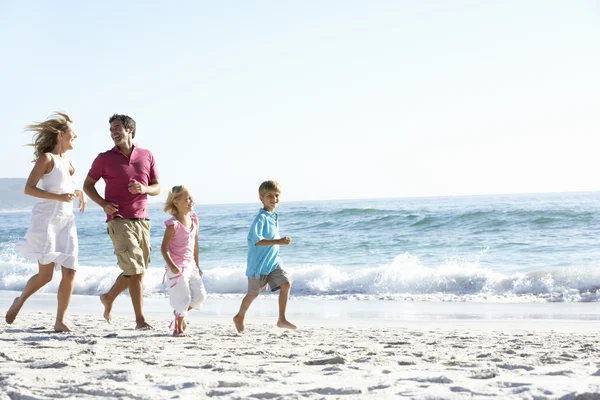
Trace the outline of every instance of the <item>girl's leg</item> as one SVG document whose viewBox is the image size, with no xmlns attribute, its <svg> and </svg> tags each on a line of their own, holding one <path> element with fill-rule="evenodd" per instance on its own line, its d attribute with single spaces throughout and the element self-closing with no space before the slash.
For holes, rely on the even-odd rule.
<svg viewBox="0 0 600 400">
<path fill-rule="evenodd" d="M 190 306 L 187 310 L 192 309 L 200 310 L 201 306 L 207 297 L 207 293 L 201 277 L 197 274 L 192 274 L 189 283 L 191 298 Z"/>
<path fill-rule="evenodd" d="M 14 299 L 13 303 L 7 312 L 4 320 L 9 324 L 13 323 L 22 307 L 27 299 L 52 280 L 54 269 L 54 263 L 46 264 L 41 264 L 38 262 L 39 269 L 38 273 L 30 278 L 27 283 L 20 296 Z"/>
<path fill-rule="evenodd" d="M 177 317 L 177 319 L 176 323 L 178 328 L 174 331 L 173 336 L 182 337 L 186 337 L 190 336 L 189 334 L 184 331 L 184 324 L 185 324 L 183 315 L 182 316 Z"/>
<path fill-rule="evenodd" d="M 54 328 L 56 332 L 69 332 L 71 331 L 69 327 L 64 324 L 64 316 L 70 301 L 74 284 L 75 275 L 76 271 L 72 269 L 69 269 L 62 266 L 62 277 L 57 296 L 58 301 L 56 321 Z"/>
</svg>

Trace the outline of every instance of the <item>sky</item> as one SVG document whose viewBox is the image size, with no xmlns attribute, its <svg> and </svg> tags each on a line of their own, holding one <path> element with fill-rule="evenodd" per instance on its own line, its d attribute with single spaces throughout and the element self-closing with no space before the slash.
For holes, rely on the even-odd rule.
<svg viewBox="0 0 600 400">
<path fill-rule="evenodd" d="M 164 198 L 172 185 L 190 185 L 199 204 L 242 203 L 258 201 L 257 189 L 262 180 L 275 179 L 282 185 L 282 201 L 383 198 L 599 190 L 600 58 L 600 4 L 596 1 L 513 0 L 501 1 L 350 1 L 177 1 L 104 1 L 100 2 L 3 0 L 0 4 L 0 116 L 4 130 L 0 177 L 27 177 L 32 166 L 31 134 L 24 131 L 25 124 L 43 120 L 57 109 L 72 114 L 78 139 L 69 155 L 83 179 L 96 155 L 111 148 L 108 118 L 115 113 L 127 114 L 137 120 L 136 144 L 155 153 Z"/>
</svg>

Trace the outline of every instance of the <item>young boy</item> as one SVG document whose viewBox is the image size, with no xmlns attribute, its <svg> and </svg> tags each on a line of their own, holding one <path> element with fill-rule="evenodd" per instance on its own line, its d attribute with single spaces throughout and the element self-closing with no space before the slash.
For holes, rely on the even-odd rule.
<svg viewBox="0 0 600 400">
<path fill-rule="evenodd" d="M 259 197 L 264 207 L 260 209 L 250 228 L 248 236 L 248 250 L 246 275 L 248 279 L 248 293 L 242 301 L 239 312 L 233 319 L 236 328 L 239 333 L 243 333 L 245 329 L 244 324 L 245 315 L 250 305 L 266 288 L 267 283 L 272 291 L 280 290 L 279 299 L 279 315 L 277 327 L 296 330 L 296 326 L 288 322 L 285 315 L 291 284 L 289 276 L 282 267 L 279 255 L 279 246 L 291 244 L 291 237 L 280 237 L 278 222 L 278 214 L 274 211 L 278 204 L 281 190 L 279 183 L 271 180 L 262 183 L 259 188 Z"/>
</svg>

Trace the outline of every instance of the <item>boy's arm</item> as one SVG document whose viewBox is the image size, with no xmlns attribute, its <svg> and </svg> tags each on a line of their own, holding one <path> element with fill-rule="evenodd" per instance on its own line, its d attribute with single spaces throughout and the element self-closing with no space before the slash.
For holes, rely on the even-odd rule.
<svg viewBox="0 0 600 400">
<path fill-rule="evenodd" d="M 288 245 L 292 242 L 291 238 L 287 236 L 279 239 L 263 239 L 256 243 L 255 242 L 255 246 L 261 246 L 282 245 Z"/>
<path fill-rule="evenodd" d="M 169 225 L 166 229 L 161 246 L 161 252 L 170 270 L 174 273 L 179 273 L 180 269 L 175 264 L 172 259 L 169 252 L 169 245 L 175 233 L 175 229 L 173 225 Z"/>
</svg>

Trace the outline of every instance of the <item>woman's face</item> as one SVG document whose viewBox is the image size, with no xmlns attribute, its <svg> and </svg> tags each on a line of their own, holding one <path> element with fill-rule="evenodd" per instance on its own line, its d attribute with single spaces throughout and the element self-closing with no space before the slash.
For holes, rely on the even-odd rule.
<svg viewBox="0 0 600 400">
<path fill-rule="evenodd" d="M 67 123 L 67 127 L 64 131 L 60 133 L 59 137 L 59 141 L 62 146 L 63 151 L 71 150 L 74 148 L 73 143 L 76 138 L 77 138 L 77 134 L 75 133 L 74 128 L 72 123 Z"/>
</svg>

